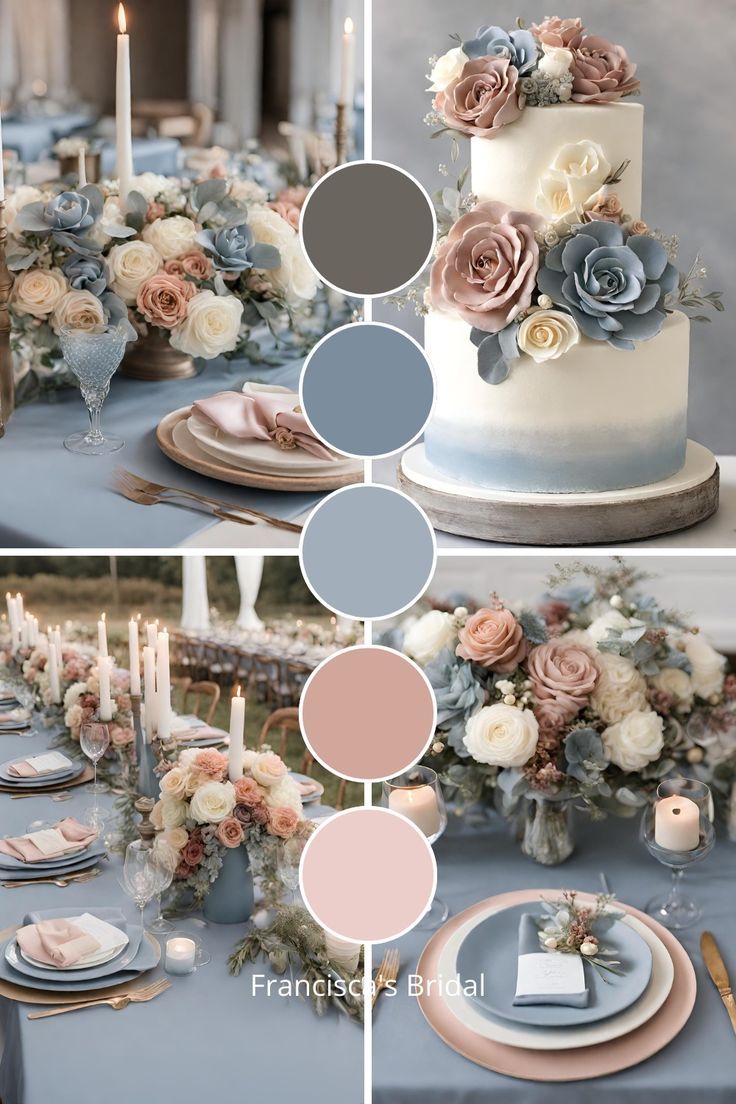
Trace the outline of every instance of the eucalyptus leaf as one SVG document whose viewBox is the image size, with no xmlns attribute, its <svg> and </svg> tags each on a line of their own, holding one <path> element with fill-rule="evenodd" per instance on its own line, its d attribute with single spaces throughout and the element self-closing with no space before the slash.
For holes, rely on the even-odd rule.
<svg viewBox="0 0 736 1104">
<path fill-rule="evenodd" d="M 12 271 L 22 271 L 31 267 L 39 256 L 37 250 L 29 253 L 15 253 L 8 256 L 6 261 L 8 269 Z"/>
<path fill-rule="evenodd" d="M 208 203 L 218 203 L 225 198 L 228 190 L 228 185 L 226 180 L 219 178 L 206 180 L 200 183 L 193 189 L 192 196 L 192 201 L 193 205 L 198 211 Z"/>
</svg>

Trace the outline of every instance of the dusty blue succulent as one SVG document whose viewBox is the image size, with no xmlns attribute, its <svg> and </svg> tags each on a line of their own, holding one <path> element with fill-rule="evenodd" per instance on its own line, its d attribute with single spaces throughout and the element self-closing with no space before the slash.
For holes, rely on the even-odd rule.
<svg viewBox="0 0 736 1104">
<path fill-rule="evenodd" d="M 88 233 L 99 219 L 103 208 L 103 197 L 99 189 L 92 184 L 77 192 L 71 191 L 62 192 L 45 203 L 41 201 L 27 205 L 20 210 L 16 218 L 16 226 L 24 232 L 41 236 L 51 235 L 58 244 L 87 255 L 100 253 L 101 245 L 88 237 Z"/>
<path fill-rule="evenodd" d="M 498 56 L 507 57 L 516 68 L 521 76 L 533 69 L 537 62 L 538 48 L 536 40 L 530 31 L 521 29 L 508 32 L 497 26 L 487 25 L 479 28 L 475 37 L 463 43 L 463 49 L 468 58 L 473 59 L 488 56 Z"/>
<path fill-rule="evenodd" d="M 620 225 L 596 220 L 549 251 L 537 277 L 539 291 L 570 311 L 583 334 L 594 340 L 605 341 L 617 348 L 631 350 L 635 341 L 648 340 L 658 334 L 665 319 L 664 298 L 677 285 L 678 274 L 661 243 L 646 235 L 628 235 Z"/>
<path fill-rule="evenodd" d="M 281 260 L 279 252 L 274 246 L 256 242 L 251 229 L 246 223 L 217 230 L 213 229 L 202 230 L 197 235 L 196 240 L 211 257 L 216 269 L 227 272 L 242 272 L 251 268 L 270 269 L 279 267 Z"/>
<path fill-rule="evenodd" d="M 439 727 L 448 731 L 448 742 L 461 758 L 467 758 L 469 753 L 463 742 L 466 718 L 484 701 L 485 693 L 475 674 L 471 664 L 460 660 L 448 649 L 444 649 L 425 667 L 425 673 L 434 691 L 437 707 L 437 723 Z"/>
<path fill-rule="evenodd" d="M 64 273 L 71 288 L 75 290 L 87 290 L 99 298 L 108 286 L 108 270 L 104 259 L 98 256 L 90 256 L 74 253 L 67 258 L 62 267 Z"/>
</svg>

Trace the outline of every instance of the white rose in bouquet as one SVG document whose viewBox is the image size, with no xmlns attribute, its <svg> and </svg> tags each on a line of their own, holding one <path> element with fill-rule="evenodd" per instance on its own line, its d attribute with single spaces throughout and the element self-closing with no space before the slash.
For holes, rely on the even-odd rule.
<svg viewBox="0 0 736 1104">
<path fill-rule="evenodd" d="M 191 356 L 212 359 L 235 348 L 239 337 L 243 306 L 242 302 L 233 295 L 217 296 L 212 290 L 199 291 L 189 302 L 187 318 L 171 331 L 170 343 L 175 348 Z"/>
<path fill-rule="evenodd" d="M 172 185 L 172 181 L 165 176 L 151 172 L 144 172 L 144 173 L 133 176 L 131 180 L 131 189 L 140 193 L 146 200 L 149 203 L 153 202 L 156 197 L 168 191 Z"/>
<path fill-rule="evenodd" d="M 316 294 L 318 286 L 317 277 L 309 265 L 303 252 L 298 234 L 291 225 L 276 212 L 266 207 L 252 207 L 248 213 L 248 224 L 258 242 L 275 246 L 280 251 L 281 263 L 280 268 L 269 270 L 265 273 L 265 278 L 275 291 L 291 303 L 312 300 Z"/>
<path fill-rule="evenodd" d="M 668 667 L 663 667 L 651 681 L 653 687 L 671 696 L 680 710 L 687 713 L 692 707 L 694 693 L 692 681 L 688 673 L 680 668 Z"/>
<path fill-rule="evenodd" d="M 501 767 L 521 767 L 534 755 L 538 740 L 538 723 L 533 711 L 498 703 L 482 708 L 467 720 L 463 741 L 470 754 L 476 761 Z"/>
<path fill-rule="evenodd" d="M 406 654 L 412 658 L 421 666 L 425 666 L 444 648 L 449 647 L 458 640 L 452 614 L 433 609 L 414 621 L 404 637 L 403 648 Z"/>
<path fill-rule="evenodd" d="M 598 617 L 588 626 L 587 632 L 596 644 L 603 640 L 607 637 L 609 629 L 614 629 L 622 632 L 630 627 L 630 621 L 616 609 L 610 609 Z"/>
<path fill-rule="evenodd" d="M 704 699 L 708 699 L 722 692 L 725 658 L 713 648 L 701 633 L 686 635 L 683 640 L 684 651 L 692 667 L 691 675 L 692 685 L 695 693 Z"/>
<path fill-rule="evenodd" d="M 39 202 L 43 198 L 43 194 L 38 188 L 27 185 L 21 185 L 8 193 L 4 212 L 6 225 L 9 234 L 14 236 L 14 230 L 17 213 L 24 207 L 31 203 Z"/>
<path fill-rule="evenodd" d="M 287 774 L 283 779 L 274 785 L 266 788 L 264 795 L 265 804 L 271 808 L 288 807 L 302 817 L 302 802 L 298 787 L 295 781 Z"/>
<path fill-rule="evenodd" d="M 169 217 L 156 219 L 144 228 L 142 235 L 143 239 L 155 248 L 165 261 L 177 258 L 192 250 L 195 246 L 197 230 L 196 226 L 192 220 L 180 215 L 176 215 Z"/>
<path fill-rule="evenodd" d="M 46 269 L 40 268 L 30 268 L 17 274 L 13 287 L 12 306 L 16 312 L 44 319 L 54 311 L 68 290 L 68 285 L 64 274 L 57 268 Z"/>
<path fill-rule="evenodd" d="M 616 654 L 601 652 L 597 656 L 600 671 L 599 678 L 590 700 L 591 707 L 606 724 L 613 724 L 620 721 L 628 714 L 634 711 L 648 709 L 645 680 L 630 660 Z"/>
<path fill-rule="evenodd" d="M 451 82 L 459 77 L 465 64 L 469 60 L 462 47 L 454 47 L 438 58 L 427 78 L 430 82 L 430 86 L 426 91 L 437 92 L 444 91 Z"/>
<path fill-rule="evenodd" d="M 205 784 L 198 789 L 192 797 L 189 808 L 190 815 L 196 822 L 204 824 L 221 822 L 231 813 L 236 803 L 234 787 L 231 782 L 218 782 L 214 781 Z"/>
<path fill-rule="evenodd" d="M 182 826 L 187 818 L 187 809 L 186 802 L 177 797 L 165 794 L 159 802 L 161 823 L 164 829 L 174 829 Z"/>
<path fill-rule="evenodd" d="M 611 167 L 601 146 L 589 140 L 582 140 L 564 146 L 541 178 L 537 198 L 537 209 L 552 222 L 563 221 L 569 223 L 579 222 L 583 212 L 610 174 Z"/>
<path fill-rule="evenodd" d="M 57 305 L 51 318 L 51 326 L 58 335 L 66 327 L 79 331 L 92 332 L 99 332 L 106 324 L 105 310 L 100 300 L 88 290 L 69 290 L 62 298 Z"/>
<path fill-rule="evenodd" d="M 542 43 L 543 55 L 539 62 L 538 69 L 550 78 L 560 78 L 568 72 L 573 62 L 573 52 L 566 48 Z"/>
<path fill-rule="evenodd" d="M 627 714 L 622 720 L 604 730 L 602 740 L 608 759 L 625 772 L 639 771 L 652 761 L 658 758 L 664 746 L 662 717 L 653 711 L 643 711 L 637 710 Z"/>
<path fill-rule="evenodd" d="M 163 259 L 158 251 L 147 241 L 133 240 L 112 247 L 107 259 L 112 278 L 111 287 L 129 306 L 135 304 L 140 287 L 163 267 Z"/>
<path fill-rule="evenodd" d="M 162 795 L 169 795 L 175 797 L 182 798 L 185 796 L 187 788 L 187 771 L 179 765 L 173 767 L 161 777 L 160 788 Z"/>
</svg>

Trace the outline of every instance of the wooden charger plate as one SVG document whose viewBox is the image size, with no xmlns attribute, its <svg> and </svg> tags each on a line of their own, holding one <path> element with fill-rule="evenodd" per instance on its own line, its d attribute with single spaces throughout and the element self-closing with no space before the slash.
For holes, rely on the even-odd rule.
<svg viewBox="0 0 736 1104">
<path fill-rule="evenodd" d="M 43 788 L 36 789 L 29 787 L 24 787 L 20 789 L 16 786 L 0 783 L 0 792 L 9 793 L 15 796 L 43 796 L 52 794 L 61 790 L 77 786 L 93 780 L 94 776 L 94 772 L 93 767 L 88 765 L 80 774 L 71 780 Z"/>
<path fill-rule="evenodd" d="M 157 443 L 166 456 L 179 465 L 203 475 L 223 482 L 262 489 L 299 492 L 329 491 L 363 481 L 362 467 L 352 473 L 318 476 L 281 476 L 235 468 L 220 462 L 200 448 L 193 437 L 187 444 L 187 451 L 182 450 L 174 441 L 174 430 L 191 416 L 191 406 L 174 411 L 165 416 L 158 425 L 156 432 Z"/>
<path fill-rule="evenodd" d="M 102 989 L 74 990 L 67 992 L 60 990 L 49 992 L 27 987 L 0 979 L 0 995 L 13 1001 L 30 1004 L 51 1005 L 82 1003 L 91 999 L 105 999 L 124 995 L 148 984 L 148 975 L 159 965 L 161 954 L 160 943 L 147 931 L 145 936 L 154 948 L 156 955 L 156 961 L 153 966 L 130 981 L 116 986 Z M 0 941 L 9 938 L 22 925 L 16 924 L 0 932 Z"/>
</svg>

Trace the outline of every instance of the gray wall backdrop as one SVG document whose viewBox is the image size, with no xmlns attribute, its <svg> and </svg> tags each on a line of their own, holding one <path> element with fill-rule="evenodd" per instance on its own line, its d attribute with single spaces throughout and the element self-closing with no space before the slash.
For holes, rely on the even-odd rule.
<svg viewBox="0 0 736 1104">
<path fill-rule="evenodd" d="M 512 29 L 518 14 L 533 23 L 549 13 L 580 16 L 588 29 L 624 46 L 638 66 L 645 117 L 643 218 L 651 225 L 680 237 L 679 267 L 688 267 L 693 255 L 700 250 L 708 266 L 710 287 L 723 292 L 727 309 L 709 324 L 692 323 L 689 423 L 689 435 L 720 454 L 736 454 L 736 115 L 734 111 L 734 57 L 736 53 L 736 0 L 700 0 L 695 6 L 687 0 L 575 0 L 565 8 L 544 0 L 492 0 L 373 0 L 374 45 L 373 49 L 374 157 L 405 166 L 432 192 L 443 183 L 437 167 L 441 161 L 449 163 L 449 142 L 441 138 L 432 141 L 422 119 L 431 106 L 431 94 L 426 93 L 427 58 L 452 46 L 448 36 L 456 32 L 467 39 L 480 24 L 494 23 Z M 392 322 L 421 338 L 422 323 L 409 308 L 399 312 L 376 300 L 374 317 Z M 461 165 L 468 158 L 468 144 L 461 140 Z"/>
</svg>

